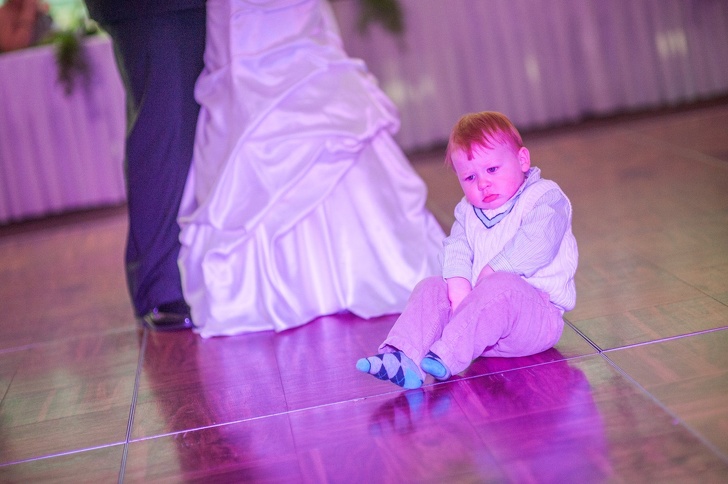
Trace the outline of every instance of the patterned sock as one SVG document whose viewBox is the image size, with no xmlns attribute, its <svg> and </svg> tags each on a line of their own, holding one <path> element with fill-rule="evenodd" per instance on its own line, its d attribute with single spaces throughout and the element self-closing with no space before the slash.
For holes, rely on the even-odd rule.
<svg viewBox="0 0 728 484">
<path fill-rule="evenodd" d="M 413 389 L 418 388 L 422 385 L 423 381 L 420 377 L 416 364 L 408 357 L 400 351 L 395 351 L 397 352 L 380 354 L 367 358 L 358 359 L 356 366 L 358 370 L 372 375 L 381 380 L 388 380 L 397 385 L 406 389 Z"/>
<path fill-rule="evenodd" d="M 451 376 L 451 372 L 438 356 L 430 350 L 421 363 L 422 370 L 439 380 L 448 380 Z"/>
</svg>

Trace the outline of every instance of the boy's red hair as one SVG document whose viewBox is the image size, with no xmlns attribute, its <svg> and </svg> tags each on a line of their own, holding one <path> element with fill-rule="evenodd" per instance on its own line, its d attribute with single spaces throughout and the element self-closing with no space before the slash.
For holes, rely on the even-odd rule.
<svg viewBox="0 0 728 484">
<path fill-rule="evenodd" d="M 453 152 L 460 149 L 465 151 L 470 160 L 473 156 L 473 151 L 475 147 L 492 148 L 496 144 L 504 144 L 509 145 L 516 151 L 523 147 L 522 137 L 510 120 L 504 115 L 498 112 L 490 111 L 467 114 L 459 119 L 453 128 L 449 139 L 446 152 L 445 163 L 449 167 L 453 168 L 452 157 Z"/>
</svg>

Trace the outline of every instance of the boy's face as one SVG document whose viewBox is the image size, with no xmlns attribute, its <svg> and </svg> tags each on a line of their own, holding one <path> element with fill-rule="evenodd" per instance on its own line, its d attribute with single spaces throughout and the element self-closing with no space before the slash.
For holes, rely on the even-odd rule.
<svg viewBox="0 0 728 484">
<path fill-rule="evenodd" d="M 466 151 L 459 149 L 453 152 L 451 156 L 454 168 L 466 199 L 477 208 L 490 210 L 499 208 L 515 194 L 525 180 L 525 175 L 530 168 L 530 154 L 524 146 L 514 152 L 513 148 L 507 144 L 497 143 L 493 148 L 475 147 L 473 151 L 473 158 L 469 161 Z"/>
</svg>

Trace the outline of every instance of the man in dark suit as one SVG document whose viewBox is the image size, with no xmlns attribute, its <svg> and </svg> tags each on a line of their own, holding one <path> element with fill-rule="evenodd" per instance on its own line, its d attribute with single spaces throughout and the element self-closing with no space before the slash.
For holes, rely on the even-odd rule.
<svg viewBox="0 0 728 484">
<path fill-rule="evenodd" d="M 181 198 L 191 161 L 196 123 L 199 107 L 194 98 L 194 84 L 202 69 L 205 37 L 205 0 L 85 0 L 90 14 L 112 38 L 119 68 L 127 92 L 128 130 L 126 144 L 126 173 L 129 226 L 126 255 L 127 282 L 136 313 L 149 328 L 157 330 L 187 329 L 193 326 L 188 307 L 183 298 L 177 259 L 179 251 L 179 227 L 176 221 Z"/>
</svg>

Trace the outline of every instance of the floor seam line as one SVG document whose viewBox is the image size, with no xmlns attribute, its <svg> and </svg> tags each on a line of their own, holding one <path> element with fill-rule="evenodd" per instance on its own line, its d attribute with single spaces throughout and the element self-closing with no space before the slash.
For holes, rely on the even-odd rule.
<svg viewBox="0 0 728 484">
<path fill-rule="evenodd" d="M 141 375 L 144 358 L 146 350 L 148 334 L 146 327 L 143 331 L 142 341 L 138 359 L 130 409 L 123 449 L 119 472 L 118 482 L 119 484 L 123 483 L 128 454 L 128 450 L 132 431 Z"/>
<path fill-rule="evenodd" d="M 660 400 L 610 358 L 606 352 L 599 355 L 622 376 L 635 386 L 654 403 L 668 415 L 672 418 L 675 423 L 678 423 L 690 433 L 694 437 L 711 451 L 720 459 L 728 465 L 728 456 L 715 445 L 704 437 L 700 432 L 695 429 L 688 423 L 671 410 Z"/>
</svg>

